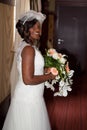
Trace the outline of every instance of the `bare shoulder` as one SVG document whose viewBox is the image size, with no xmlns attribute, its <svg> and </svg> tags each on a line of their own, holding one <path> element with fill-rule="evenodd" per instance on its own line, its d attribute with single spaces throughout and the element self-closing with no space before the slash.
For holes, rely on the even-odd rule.
<svg viewBox="0 0 87 130">
<path fill-rule="evenodd" d="M 31 56 L 35 55 L 35 51 L 33 47 L 31 46 L 25 46 L 22 51 L 21 55 L 23 56 L 28 55 L 33 55 Z"/>
</svg>

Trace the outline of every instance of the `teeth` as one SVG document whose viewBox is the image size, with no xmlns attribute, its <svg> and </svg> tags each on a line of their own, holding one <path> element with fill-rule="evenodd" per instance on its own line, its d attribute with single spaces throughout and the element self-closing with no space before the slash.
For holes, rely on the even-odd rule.
<svg viewBox="0 0 87 130">
<path fill-rule="evenodd" d="M 36 32 L 34 33 L 38 35 L 40 33 L 36 33 Z"/>
</svg>

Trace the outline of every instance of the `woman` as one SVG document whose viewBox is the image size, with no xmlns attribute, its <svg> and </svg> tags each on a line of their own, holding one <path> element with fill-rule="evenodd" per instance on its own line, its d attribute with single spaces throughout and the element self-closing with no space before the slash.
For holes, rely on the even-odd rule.
<svg viewBox="0 0 87 130">
<path fill-rule="evenodd" d="M 16 27 L 19 33 L 22 38 L 23 39 L 19 45 L 17 52 L 17 66 L 19 74 L 19 78 L 15 89 L 14 95 L 11 101 L 11 105 L 10 105 L 9 109 L 3 128 L 3 130 L 51 130 L 50 125 L 46 108 L 43 96 L 44 88 L 44 82 L 50 79 L 54 79 L 56 77 L 51 72 L 47 74 L 44 74 L 44 60 L 40 52 L 34 44 L 36 41 L 40 39 L 41 32 L 41 28 L 42 24 L 45 19 L 45 15 L 44 15 L 41 13 L 36 12 L 32 10 L 28 12 L 23 16 L 23 17 L 19 19 L 16 25 Z"/>
</svg>

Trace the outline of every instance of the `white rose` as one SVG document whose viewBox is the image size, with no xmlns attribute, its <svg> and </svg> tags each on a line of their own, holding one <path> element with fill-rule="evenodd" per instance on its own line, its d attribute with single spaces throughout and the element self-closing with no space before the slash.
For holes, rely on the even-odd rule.
<svg viewBox="0 0 87 130">
<path fill-rule="evenodd" d="M 66 60 L 66 59 L 62 57 L 61 59 L 60 57 L 60 62 L 64 64 L 65 64 Z"/>
<path fill-rule="evenodd" d="M 58 59 L 58 55 L 59 54 L 55 53 L 51 56 L 55 59 Z"/>
</svg>

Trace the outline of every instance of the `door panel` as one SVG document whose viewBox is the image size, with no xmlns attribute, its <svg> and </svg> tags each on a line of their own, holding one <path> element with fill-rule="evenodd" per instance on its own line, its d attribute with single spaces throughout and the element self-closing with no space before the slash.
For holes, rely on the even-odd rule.
<svg viewBox="0 0 87 130">
<path fill-rule="evenodd" d="M 71 68 L 76 69 L 76 71 L 81 71 L 79 70 L 83 71 L 86 70 L 87 60 L 86 62 L 87 58 L 87 27 L 87 7 L 77 7 L 63 6 L 59 6 L 56 11 L 57 17 L 56 23 L 55 26 L 56 26 L 55 29 L 55 42 L 54 47 L 58 50 L 56 51 L 68 54 L 70 63 L 71 64 Z"/>
</svg>

